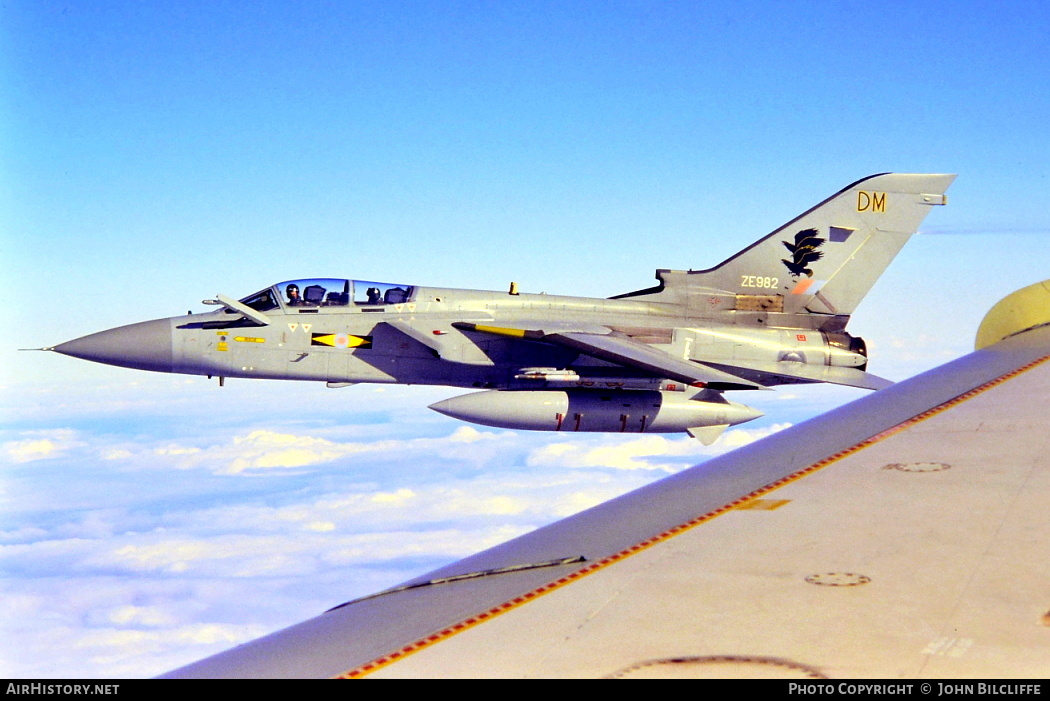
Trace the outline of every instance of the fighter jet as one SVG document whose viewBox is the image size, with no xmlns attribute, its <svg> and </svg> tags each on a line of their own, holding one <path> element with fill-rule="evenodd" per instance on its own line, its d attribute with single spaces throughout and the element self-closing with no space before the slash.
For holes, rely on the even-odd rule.
<svg viewBox="0 0 1050 701">
<path fill-rule="evenodd" d="M 322 381 L 335 388 L 357 383 L 432 384 L 483 390 L 434 403 L 430 408 L 456 418 L 489 426 L 547 431 L 655 433 L 684 431 L 710 444 L 728 427 L 757 418 L 762 412 L 724 398 L 727 391 L 764 389 L 783 384 L 826 382 L 877 390 L 892 383 L 867 372 L 867 344 L 844 330 L 857 305 L 934 206 L 946 204 L 945 191 L 956 176 L 933 174 L 879 174 L 857 181 L 715 267 L 705 270 L 657 270 L 658 285 L 605 299 L 521 293 L 513 282 L 506 293 L 338 278 L 306 278 L 278 283 L 236 300 L 221 293 L 203 303 L 219 307 L 216 311 L 135 323 L 72 340 L 47 350 L 83 359 L 135 369 L 218 377 Z"/>
</svg>

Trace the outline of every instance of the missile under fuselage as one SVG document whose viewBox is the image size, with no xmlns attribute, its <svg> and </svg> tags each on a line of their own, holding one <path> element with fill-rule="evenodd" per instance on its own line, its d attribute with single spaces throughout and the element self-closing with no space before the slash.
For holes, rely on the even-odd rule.
<svg viewBox="0 0 1050 701">
<path fill-rule="evenodd" d="M 548 431 L 589 432 L 657 433 L 683 432 L 712 427 L 725 427 L 749 421 L 763 415 L 760 410 L 725 400 L 715 393 L 692 393 L 657 391 L 568 389 L 564 390 L 513 391 L 491 390 L 462 395 L 434 403 L 430 408 L 448 416 L 473 423 L 503 428 Z"/>
</svg>

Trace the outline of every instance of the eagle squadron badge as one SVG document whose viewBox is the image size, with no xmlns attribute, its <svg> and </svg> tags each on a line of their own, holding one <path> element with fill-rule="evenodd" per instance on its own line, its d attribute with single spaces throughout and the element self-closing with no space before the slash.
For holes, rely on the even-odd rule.
<svg viewBox="0 0 1050 701">
<path fill-rule="evenodd" d="M 796 233 L 793 244 L 786 241 L 782 242 L 792 255 L 792 260 L 782 259 L 782 261 L 793 276 L 798 277 L 804 274 L 809 277 L 813 276 L 813 270 L 806 266 L 823 258 L 823 253 L 817 250 L 825 243 L 826 239 L 820 237 L 817 229 L 810 228 Z"/>
</svg>

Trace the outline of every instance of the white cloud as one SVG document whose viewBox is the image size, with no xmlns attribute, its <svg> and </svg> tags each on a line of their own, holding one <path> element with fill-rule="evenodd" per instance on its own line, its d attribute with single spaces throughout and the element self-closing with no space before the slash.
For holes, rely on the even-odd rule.
<svg viewBox="0 0 1050 701">
<path fill-rule="evenodd" d="M 483 432 L 470 427 L 461 426 L 447 436 L 434 438 L 384 439 L 369 441 L 339 441 L 321 436 L 259 428 L 205 446 L 168 443 L 138 455 L 153 468 L 165 465 L 179 469 L 205 468 L 216 474 L 233 475 L 248 475 L 284 473 L 296 474 L 303 469 L 361 455 L 378 456 L 384 461 L 409 460 L 411 455 L 450 456 L 478 461 L 490 457 L 500 443 L 515 439 L 516 434 L 509 432 Z M 104 458 L 126 460 L 135 456 L 124 448 L 100 450 Z"/>
<path fill-rule="evenodd" d="M 207 602 L 221 595 L 229 601 L 246 601 L 257 590 L 280 601 L 267 584 L 247 584 L 243 590 L 225 583 L 200 585 L 187 581 L 164 581 L 106 577 L 71 578 L 67 575 L 33 580 L 33 594 L 18 593 L 9 577 L 0 591 L 0 669 L 5 675 L 31 678 L 96 677 L 126 677 L 152 675 L 263 634 L 269 629 L 264 624 L 223 621 L 222 610 L 213 610 Z M 265 609 L 266 601 L 252 600 L 252 607 Z"/>
<path fill-rule="evenodd" d="M 0 542 L 13 542 L 37 540 L 48 536 L 48 530 L 35 526 L 26 526 L 20 528 L 4 531 L 0 531 Z"/>
<path fill-rule="evenodd" d="M 120 628 L 94 628 L 83 631 L 70 631 L 71 637 L 65 644 L 85 662 L 96 668 L 110 670 L 106 676 L 121 677 L 147 666 L 153 666 L 176 650 L 184 656 L 188 651 L 197 650 L 197 656 L 205 656 L 261 636 L 268 631 L 263 627 L 256 625 L 247 626 L 202 622 L 151 630 Z M 164 666 L 155 667 L 155 674 L 165 670 Z"/>
<path fill-rule="evenodd" d="M 706 446 L 691 437 L 669 438 L 662 435 L 644 435 L 630 438 L 614 435 L 607 435 L 579 440 L 549 444 L 533 451 L 528 455 L 527 463 L 532 466 L 583 468 L 608 468 L 620 470 L 656 470 L 668 472 L 675 472 L 689 465 L 680 461 L 658 461 L 651 458 L 666 457 L 700 457 L 716 455 L 749 443 L 791 425 L 787 422 L 757 429 L 732 429 L 723 434 L 713 446 Z"/>
<path fill-rule="evenodd" d="M 171 574 L 197 573 L 211 576 L 244 577 L 278 574 L 302 574 L 314 570 L 309 557 L 302 554 L 316 544 L 300 536 L 255 536 L 235 534 L 208 538 L 197 538 L 154 536 L 129 538 L 132 542 L 112 548 L 88 558 L 81 564 L 102 570 L 115 568 L 126 571 Z"/>
<path fill-rule="evenodd" d="M 108 613 L 107 618 L 109 622 L 119 625 L 139 625 L 152 627 L 171 624 L 173 620 L 171 616 L 158 608 L 128 605 L 115 608 Z"/>
<path fill-rule="evenodd" d="M 442 490 L 440 494 L 435 494 L 431 504 L 435 516 L 449 518 L 456 517 L 514 515 L 522 513 L 533 508 L 537 505 L 536 499 L 528 496 L 513 496 L 505 494 L 486 495 L 475 491 L 453 490 Z"/>
<path fill-rule="evenodd" d="M 426 423 L 426 410 L 391 407 L 399 421 L 337 423 L 335 412 L 281 411 L 260 404 L 241 417 L 229 409 L 204 422 L 195 414 L 111 421 L 97 433 L 59 429 L 11 435 L 6 448 L 38 460 L 50 455 L 48 482 L 27 482 L 38 470 L 7 484 L 20 526 L 9 530 L 0 553 L 14 593 L 0 638 L 17 641 L 19 650 L 2 652 L 15 676 L 133 676 L 158 673 L 312 615 L 342 601 L 371 593 L 604 501 L 774 429 L 730 431 L 711 449 L 684 435 L 576 436 L 481 429 L 438 418 Z M 23 441 L 49 441 L 54 445 L 33 447 Z M 237 405 L 215 388 L 217 400 Z"/>
<path fill-rule="evenodd" d="M 195 447 L 185 447 L 172 444 L 167 446 L 155 448 L 153 451 L 154 454 L 160 456 L 171 456 L 190 455 L 200 453 L 202 449 Z"/>
<path fill-rule="evenodd" d="M 792 426 L 790 422 L 783 422 L 756 429 L 733 429 L 726 432 L 718 443 L 704 449 L 715 454 L 720 454 L 749 444 Z"/>
<path fill-rule="evenodd" d="M 973 349 L 958 342 L 946 342 L 943 337 L 924 333 L 918 333 L 907 337 L 891 336 L 880 341 L 868 341 L 870 357 L 877 359 L 880 367 L 899 367 L 898 373 L 903 372 L 902 377 L 942 364 Z"/>
<path fill-rule="evenodd" d="M 403 505 L 417 496 L 416 492 L 403 488 L 391 493 L 378 492 L 370 497 L 371 501 L 377 503 L 399 505 Z"/>
<path fill-rule="evenodd" d="M 645 483 L 645 482 L 628 483 L 621 481 L 615 481 L 603 487 L 594 487 L 568 493 L 560 497 L 552 504 L 551 509 L 553 515 L 558 518 L 564 518 L 607 501 Z"/>
<path fill-rule="evenodd" d="M 460 443 L 474 443 L 484 440 L 490 440 L 496 437 L 494 434 L 479 431 L 470 426 L 461 426 L 454 431 L 448 438 L 449 442 Z"/>
<path fill-rule="evenodd" d="M 51 430 L 28 431 L 19 434 L 26 437 L 20 440 L 5 442 L 0 448 L 10 461 L 17 464 L 58 457 L 75 448 L 81 447 L 85 444 L 80 438 L 78 432 L 71 429 L 49 429 Z"/>
<path fill-rule="evenodd" d="M 330 461 L 339 457 L 368 449 L 364 446 L 350 445 L 340 445 L 324 439 L 262 430 L 256 430 L 246 436 L 233 438 L 233 446 L 239 455 L 232 461 L 224 472 L 231 474 L 235 474 L 255 469 L 280 468 L 293 468 Z"/>
</svg>

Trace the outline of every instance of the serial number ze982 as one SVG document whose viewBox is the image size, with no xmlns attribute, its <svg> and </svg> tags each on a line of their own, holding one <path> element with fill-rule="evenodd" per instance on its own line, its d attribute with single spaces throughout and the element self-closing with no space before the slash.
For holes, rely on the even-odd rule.
<svg viewBox="0 0 1050 701">
<path fill-rule="evenodd" d="M 779 283 L 779 279 L 775 277 L 770 277 L 751 275 L 741 275 L 741 287 L 770 289 L 777 288 Z"/>
</svg>

